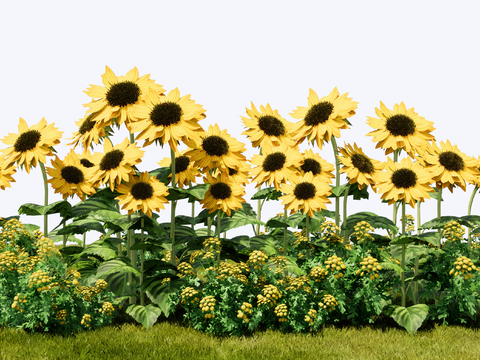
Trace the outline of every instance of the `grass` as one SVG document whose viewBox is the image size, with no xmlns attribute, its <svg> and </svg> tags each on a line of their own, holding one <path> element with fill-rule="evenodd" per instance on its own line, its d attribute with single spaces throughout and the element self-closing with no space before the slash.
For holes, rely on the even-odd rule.
<svg viewBox="0 0 480 360">
<path fill-rule="evenodd" d="M 477 328 L 461 326 L 443 326 L 431 323 L 424 325 L 413 337 L 388 318 L 381 318 L 373 325 L 364 327 L 338 326 L 329 326 L 315 334 L 287 334 L 266 329 L 255 331 L 251 336 L 233 337 L 225 336 L 217 337 L 197 331 L 184 325 L 181 321 L 181 315 L 171 316 L 168 320 L 163 317 L 148 331 L 124 313 L 114 319 L 112 325 L 103 328 L 66 337 L 55 335 L 12 330 L 0 328 L 0 359 L 150 359 L 154 358 L 171 359 L 226 359 L 230 360 L 249 359 L 320 359 L 324 357 L 328 359 L 445 359 L 449 358 L 462 359 L 480 359 L 480 334 Z"/>
</svg>

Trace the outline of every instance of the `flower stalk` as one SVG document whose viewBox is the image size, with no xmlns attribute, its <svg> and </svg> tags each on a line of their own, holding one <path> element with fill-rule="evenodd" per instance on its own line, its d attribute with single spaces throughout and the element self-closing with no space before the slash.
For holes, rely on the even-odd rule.
<svg viewBox="0 0 480 360">
<path fill-rule="evenodd" d="M 469 201 L 468 208 L 468 215 L 471 215 L 471 211 L 473 203 L 474 198 L 479 188 L 478 184 L 476 184 L 474 190 L 473 190 Z M 472 228 L 468 227 L 468 248 L 470 251 L 472 243 L 471 229 Z"/>
<path fill-rule="evenodd" d="M 340 185 L 340 166 L 341 162 L 338 157 L 338 147 L 334 136 L 331 136 L 331 140 L 334 154 L 335 162 L 335 166 L 336 172 L 335 177 L 336 185 L 337 189 Z M 337 195 L 335 198 L 335 223 L 339 229 L 340 226 L 340 216 L 339 212 L 340 206 L 340 199 Z M 337 235 L 339 234 L 339 230 L 336 230 Z"/>
<path fill-rule="evenodd" d="M 41 162 L 39 162 L 44 182 L 44 207 L 48 206 L 48 191 L 47 176 L 44 164 Z M 44 213 L 44 236 L 48 238 L 48 215 Z"/>
</svg>

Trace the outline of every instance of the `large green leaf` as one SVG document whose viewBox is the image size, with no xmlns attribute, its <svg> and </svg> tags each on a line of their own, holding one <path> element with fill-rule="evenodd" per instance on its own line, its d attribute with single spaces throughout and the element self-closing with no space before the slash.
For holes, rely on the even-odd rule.
<svg viewBox="0 0 480 360">
<path fill-rule="evenodd" d="M 267 221 L 266 226 L 270 228 L 275 228 L 284 227 L 297 228 L 301 222 L 305 219 L 305 214 L 301 212 L 297 212 L 289 216 L 286 219 L 282 217 L 278 217 L 272 218 Z"/>
<path fill-rule="evenodd" d="M 407 244 L 415 242 L 416 238 L 415 237 L 403 234 L 401 235 L 396 237 L 390 241 L 390 245 L 400 245 Z"/>
<path fill-rule="evenodd" d="M 170 201 L 175 200 L 179 200 L 187 198 L 192 202 L 196 200 L 202 200 L 210 185 L 211 184 L 201 184 L 195 186 L 191 188 L 184 188 L 186 189 L 175 187 L 168 187 L 169 194 L 165 198 Z"/>
<path fill-rule="evenodd" d="M 332 194 L 327 197 L 333 198 L 338 197 L 344 197 L 347 186 L 349 186 L 349 189 L 348 196 L 353 196 L 354 200 L 369 199 L 368 187 L 366 185 L 361 191 L 358 187 L 358 183 L 354 182 L 356 183 L 350 184 L 346 184 L 336 187 L 338 186 L 331 186 L 331 188 Z"/>
<path fill-rule="evenodd" d="M 106 210 L 113 211 L 119 213 L 115 206 L 115 202 L 102 197 L 93 197 L 88 199 L 84 202 L 80 202 L 72 207 L 72 211 L 75 217 L 80 217 L 84 215 L 89 214 L 96 211 L 102 210 Z"/>
<path fill-rule="evenodd" d="M 421 229 L 438 229 L 442 228 L 448 223 L 452 221 L 456 221 L 462 225 L 465 226 L 469 227 L 471 226 L 469 222 L 468 221 L 456 216 L 442 216 L 439 218 L 435 218 L 423 224 L 418 228 Z"/>
<path fill-rule="evenodd" d="M 97 273 L 98 278 L 104 277 L 110 274 L 119 272 L 126 273 L 131 273 L 140 276 L 141 272 L 135 268 L 129 263 L 127 258 L 123 257 L 118 257 L 111 259 L 104 262 L 99 266 Z"/>
<path fill-rule="evenodd" d="M 416 235 L 416 238 L 421 239 L 419 240 L 425 241 L 431 244 L 432 244 L 438 248 L 440 245 L 440 233 L 436 231 L 434 232 L 425 232 L 419 235 Z"/>
<path fill-rule="evenodd" d="M 369 223 L 373 228 L 377 229 L 379 228 L 391 231 L 395 236 L 398 232 L 398 227 L 389 219 L 385 217 L 377 215 L 373 213 L 369 212 L 358 212 L 347 217 L 346 223 L 342 224 L 342 230 L 345 229 L 350 230 L 354 229 L 354 226 L 361 221 L 365 221 Z"/>
<path fill-rule="evenodd" d="M 81 220 L 73 221 L 63 228 L 58 230 L 57 235 L 70 234 L 82 234 L 90 230 L 94 230 L 99 232 L 105 234 L 105 230 L 100 222 L 90 219 L 83 219 Z"/>
<path fill-rule="evenodd" d="M 405 328 L 409 333 L 413 335 L 420 327 L 427 316 L 429 312 L 429 306 L 425 304 L 418 304 L 408 307 L 404 307 L 397 305 L 389 305 L 384 308 L 383 311 L 386 315 L 392 317 L 397 323 Z"/>
<path fill-rule="evenodd" d="M 480 216 L 476 215 L 468 215 L 460 217 L 460 219 L 469 223 L 470 223 L 470 226 L 465 225 L 468 227 L 473 227 L 473 225 L 480 225 Z"/>
<path fill-rule="evenodd" d="M 269 256 L 277 253 L 277 250 L 275 248 L 275 241 L 274 243 L 275 238 L 272 236 L 266 235 L 255 236 L 247 239 L 242 238 L 239 242 L 239 246 L 238 251 L 241 251 L 246 249 L 251 250 L 256 250 L 263 251 Z"/>
<path fill-rule="evenodd" d="M 248 214 L 244 212 L 239 209 L 230 217 L 221 218 L 220 225 L 220 231 L 223 232 L 236 228 L 252 224 L 255 225 L 259 224 L 260 225 L 264 225 L 266 224 L 259 220 L 255 217 Z M 212 224 L 216 226 L 216 220 Z"/>
<path fill-rule="evenodd" d="M 142 324 L 147 330 L 152 326 L 153 326 L 162 312 L 162 310 L 154 305 L 150 304 L 146 306 L 131 304 L 126 308 L 126 313 L 133 317 L 137 322 Z"/>
<path fill-rule="evenodd" d="M 30 203 L 22 204 L 18 210 L 18 213 L 33 216 L 44 215 L 48 215 L 52 214 L 59 213 L 62 218 L 69 218 L 74 216 L 72 211 L 72 207 L 69 202 L 65 200 L 61 200 L 45 206 Z"/>
<path fill-rule="evenodd" d="M 162 310 L 166 317 L 168 317 L 173 309 L 171 309 L 169 304 L 167 301 L 171 293 L 172 294 L 177 294 L 180 290 L 180 288 L 184 285 L 186 280 L 183 278 L 178 278 L 177 276 L 167 275 L 171 278 L 171 280 L 162 285 L 162 282 L 165 277 L 160 275 L 166 275 L 168 274 L 163 274 L 153 277 L 145 279 L 141 287 L 145 292 L 152 302 L 159 306 L 160 309 Z"/>
<path fill-rule="evenodd" d="M 282 192 L 278 191 L 273 187 L 267 187 L 269 188 L 265 188 L 258 191 L 252 196 L 251 200 L 257 200 L 261 199 L 272 200 L 277 200 L 282 196 Z"/>
</svg>

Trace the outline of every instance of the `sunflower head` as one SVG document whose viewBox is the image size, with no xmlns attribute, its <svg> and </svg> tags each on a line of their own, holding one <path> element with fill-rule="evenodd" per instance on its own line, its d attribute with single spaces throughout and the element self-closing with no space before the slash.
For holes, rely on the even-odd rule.
<svg viewBox="0 0 480 360">
<path fill-rule="evenodd" d="M 220 173 L 215 177 L 208 173 L 204 178 L 204 182 L 210 184 L 209 188 L 205 194 L 204 199 L 200 201 L 209 211 L 211 213 L 219 209 L 226 213 L 229 217 L 231 214 L 231 210 L 237 210 L 243 206 L 240 204 L 246 201 L 241 197 L 246 194 L 243 188 L 240 184 L 235 182 L 224 173 Z"/>
<path fill-rule="evenodd" d="M 300 175 L 304 175 L 308 172 L 310 172 L 315 176 L 320 176 L 326 181 L 330 183 L 335 176 L 333 173 L 334 169 L 334 165 L 326 161 L 317 154 L 313 153 L 313 149 L 308 149 L 304 152 L 303 157 L 304 162 L 299 169 Z"/>
<path fill-rule="evenodd" d="M 191 160 L 190 156 L 186 155 L 187 150 L 183 150 L 183 151 L 175 153 L 175 181 L 177 185 L 181 188 L 190 184 L 191 183 L 196 183 L 196 177 L 200 175 L 199 168 L 195 166 L 193 161 Z M 171 167 L 171 158 L 165 156 L 158 164 L 163 167 Z M 172 176 L 171 173 L 167 178 L 171 180 Z"/>
</svg>

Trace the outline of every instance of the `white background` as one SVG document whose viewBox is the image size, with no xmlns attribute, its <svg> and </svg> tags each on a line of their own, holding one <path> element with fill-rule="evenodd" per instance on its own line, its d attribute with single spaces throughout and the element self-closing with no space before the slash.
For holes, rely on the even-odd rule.
<svg viewBox="0 0 480 360">
<path fill-rule="evenodd" d="M 355 142 L 371 157 L 385 162 L 385 155 L 365 134 L 373 130 L 366 123 L 367 116 L 375 116 L 375 109 L 382 100 L 389 109 L 401 101 L 434 124 L 437 143 L 448 139 L 467 155 L 477 157 L 480 152 L 478 144 L 479 42 L 478 2 L 414 1 L 297 1 L 243 1 L 239 2 L 219 1 L 88 1 L 76 2 L 54 1 L 3 2 L 0 15 L 1 57 L 0 105 L 1 139 L 9 133 L 18 133 L 19 116 L 31 127 L 43 117 L 64 132 L 61 144 L 55 147 L 61 159 L 68 153 L 67 139 L 78 129 L 74 123 L 84 116 L 89 98 L 83 91 L 91 84 L 101 85 L 101 77 L 107 64 L 118 76 L 137 66 L 141 76 L 148 73 L 168 91 L 178 87 L 182 95 L 189 94 L 207 110 L 207 117 L 200 122 L 204 129 L 215 123 L 246 145 L 248 158 L 259 152 L 242 133 L 245 129 L 240 119 L 252 100 L 257 107 L 268 103 L 289 121 L 297 122 L 288 115 L 298 106 L 306 106 L 309 87 L 325 97 L 336 85 L 341 94 L 347 92 L 359 104 L 356 115 L 349 119 L 354 125 L 350 130 L 343 130 L 339 145 Z M 43 187 L 41 171 L 37 166 L 30 174 L 18 169 L 12 187 L 0 192 L 1 216 L 15 215 L 22 203 L 43 204 Z M 474 185 L 468 185 L 466 193 L 457 188 L 454 193 L 444 192 L 443 215 L 466 215 L 468 200 Z M 349 201 L 349 214 L 368 210 L 391 218 L 392 209 L 370 190 L 370 201 Z M 158 161 L 170 155 L 168 145 L 163 148 L 153 146 L 146 147 L 147 153 L 139 167 L 141 171 L 156 169 Z M 436 216 L 436 200 L 428 200 L 422 207 L 422 223 Z M 266 202 L 261 219 L 267 219 L 284 210 L 279 202 Z M 326 160 L 333 163 L 332 144 L 325 144 L 323 150 L 314 149 Z M 185 199 L 177 205 L 177 214 L 190 215 L 190 208 Z M 256 210 L 256 201 L 249 200 L 255 191 L 254 185 L 247 185 L 245 198 Z M 230 231 L 228 237 L 240 234 L 253 235 L 249 226 Z M 21 221 L 43 226 L 43 218 L 22 216 Z M 121 142 L 128 134 L 123 126 L 114 138 L 115 143 Z M 169 206 L 160 213 L 162 223 L 170 220 Z M 59 216 L 49 216 L 49 230 L 60 222 Z M 49 203 L 63 199 L 50 188 Z M 89 244 L 98 238 L 98 233 L 90 232 L 87 238 Z M 480 199 L 473 206 L 473 214 L 480 214 Z M 406 212 L 416 216 L 416 210 L 409 208 Z M 304 141 L 301 151 L 309 147 Z M 0 150 L 8 146 L 0 142 Z M 94 149 L 103 152 L 103 146 Z"/>
</svg>

